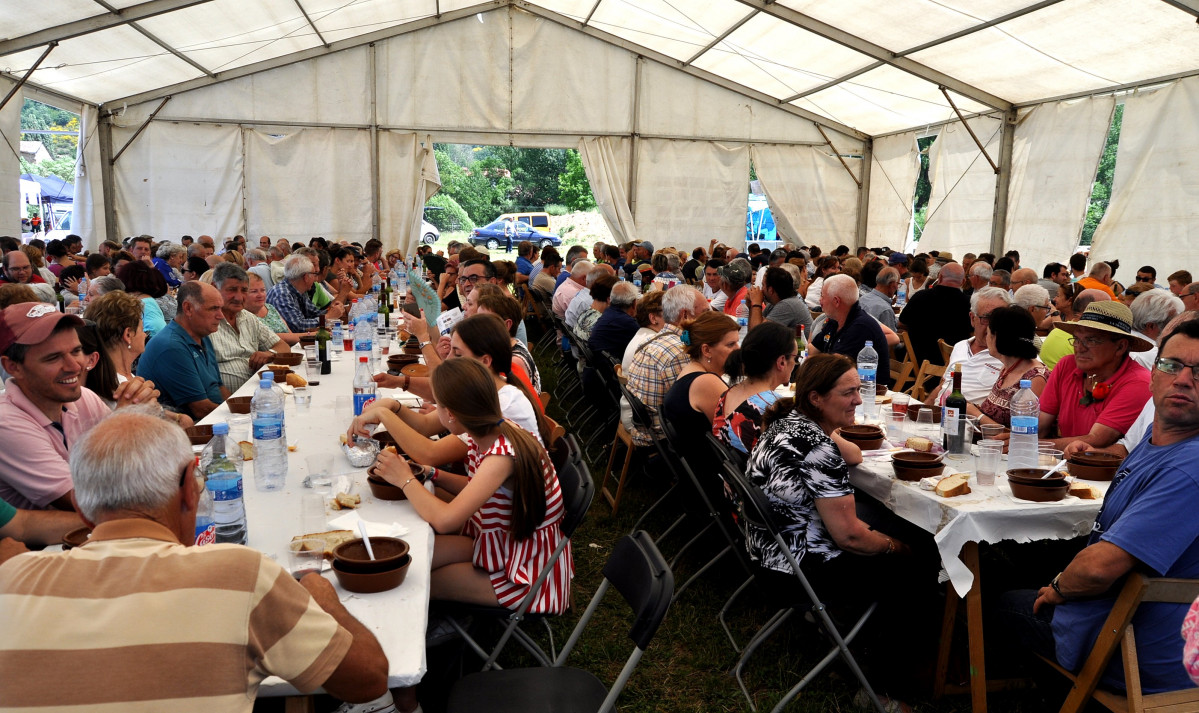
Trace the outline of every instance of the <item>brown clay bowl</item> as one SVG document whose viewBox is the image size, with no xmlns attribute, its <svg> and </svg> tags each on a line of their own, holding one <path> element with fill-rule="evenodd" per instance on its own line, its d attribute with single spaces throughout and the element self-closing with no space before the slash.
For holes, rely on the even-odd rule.
<svg viewBox="0 0 1199 713">
<path fill-rule="evenodd" d="M 911 482 L 919 481 L 923 478 L 939 475 L 943 472 L 944 466 L 942 462 L 942 455 L 916 451 L 901 451 L 892 454 L 892 461 L 893 469 L 898 479 Z"/>
<path fill-rule="evenodd" d="M 883 396 L 887 394 L 888 390 L 888 386 L 881 383 L 876 383 L 876 396 Z"/>
<path fill-rule="evenodd" d="M 402 348 L 402 353 L 409 355 L 421 355 L 421 350 L 419 345 L 413 345 L 409 343 Z"/>
<path fill-rule="evenodd" d="M 301 336 L 298 343 L 302 346 L 315 345 L 317 344 L 317 338 L 314 336 Z"/>
<path fill-rule="evenodd" d="M 297 352 L 276 353 L 276 356 L 272 358 L 271 365 L 276 365 L 293 367 L 297 366 L 303 362 L 304 357 L 303 353 Z"/>
<path fill-rule="evenodd" d="M 848 439 L 853 439 L 860 440 L 881 437 L 883 433 L 882 429 L 876 425 L 855 425 L 843 427 L 841 431 L 842 436 Z"/>
<path fill-rule="evenodd" d="M 402 489 L 373 474 L 373 467 L 368 472 L 368 485 L 374 497 L 379 500 L 395 501 L 406 500 L 407 498 Z"/>
<path fill-rule="evenodd" d="M 1113 454 L 1098 452 L 1080 452 L 1073 455 L 1068 459 L 1067 468 L 1072 476 L 1076 478 L 1095 481 L 1111 481 L 1118 470 L 1123 459 Z"/>
<path fill-rule="evenodd" d="M 854 444 L 863 450 L 873 450 L 878 448 L 882 445 L 883 437 L 881 431 L 871 432 L 860 432 L 847 434 L 843 428 L 842 435 L 845 439 Z"/>
<path fill-rule="evenodd" d="M 91 533 L 91 528 L 84 526 L 66 533 L 63 537 L 61 543 L 63 551 L 84 545 L 88 540 Z"/>
<path fill-rule="evenodd" d="M 1024 500 L 1036 502 L 1050 502 L 1059 501 L 1065 498 L 1069 489 L 1069 484 L 1063 480 L 1052 478 L 1045 482 L 1061 484 L 1044 486 L 1034 485 L 1024 482 L 1012 481 L 1009 476 L 1009 486 L 1014 497 Z"/>
<path fill-rule="evenodd" d="M 920 402 L 916 402 L 914 403 L 909 403 L 907 410 L 907 419 L 911 421 L 916 421 L 919 415 L 919 411 L 923 408 L 931 408 Z M 941 423 L 941 413 L 940 409 L 932 408 L 933 414 L 933 422 L 937 424 Z"/>
<path fill-rule="evenodd" d="M 404 580 L 412 559 L 407 553 L 394 562 L 391 568 L 375 572 L 352 572 L 345 569 L 346 563 L 335 559 L 332 564 L 334 574 L 339 584 L 348 591 L 358 593 L 375 593 L 390 590 L 399 586 Z"/>
<path fill-rule="evenodd" d="M 387 362 L 390 369 L 398 371 L 405 366 L 419 362 L 419 355 L 409 354 L 395 354 L 388 357 Z"/>
<path fill-rule="evenodd" d="M 1048 472 L 1048 468 L 1024 468 L 1006 471 L 1009 483 L 1016 483 L 1038 487 L 1058 487 L 1065 482 L 1065 473 L 1061 472 L 1054 473 L 1047 478 L 1042 477 Z"/>
<path fill-rule="evenodd" d="M 392 569 L 398 566 L 398 562 L 409 553 L 409 544 L 400 538 L 371 536 L 370 540 L 376 559 L 372 560 L 368 556 L 363 540 L 359 538 L 344 542 L 333 549 L 333 560 L 335 564 L 340 564 L 343 570 L 350 572 L 380 572 Z"/>
<path fill-rule="evenodd" d="M 259 374 L 260 379 L 265 373 L 270 372 L 274 374 L 275 383 L 281 384 L 285 383 L 285 377 L 289 374 L 295 373 L 290 367 L 273 365 L 265 367 Z"/>
<path fill-rule="evenodd" d="M 228 406 L 231 413 L 238 414 L 249 414 L 251 410 L 251 406 L 252 396 L 240 396 L 238 397 L 231 397 L 225 401 Z"/>
<path fill-rule="evenodd" d="M 193 446 L 199 446 L 207 444 L 213 438 L 213 427 L 210 425 L 195 425 L 184 430 Z"/>
<path fill-rule="evenodd" d="M 400 373 L 414 378 L 419 377 L 427 377 L 429 374 L 429 370 L 428 365 L 417 363 L 407 365 L 400 369 Z"/>
</svg>

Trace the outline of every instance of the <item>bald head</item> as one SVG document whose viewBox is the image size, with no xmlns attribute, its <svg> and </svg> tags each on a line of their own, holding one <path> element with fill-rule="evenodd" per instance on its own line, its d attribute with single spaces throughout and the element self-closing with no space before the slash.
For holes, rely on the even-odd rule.
<svg viewBox="0 0 1199 713">
<path fill-rule="evenodd" d="M 1010 283 L 1010 289 L 1017 290 L 1026 285 L 1036 285 L 1038 277 L 1035 271 L 1030 268 L 1021 268 L 1012 273 Z"/>
<path fill-rule="evenodd" d="M 965 276 L 964 269 L 960 263 L 952 262 L 944 265 L 941 269 L 939 275 L 939 283 L 949 287 L 961 287 Z"/>
<path fill-rule="evenodd" d="M 1098 301 L 1111 301 L 1110 295 L 1101 290 L 1090 288 L 1082 291 L 1076 296 L 1072 306 L 1074 312 L 1076 316 L 1081 314 L 1091 303 Z"/>
</svg>

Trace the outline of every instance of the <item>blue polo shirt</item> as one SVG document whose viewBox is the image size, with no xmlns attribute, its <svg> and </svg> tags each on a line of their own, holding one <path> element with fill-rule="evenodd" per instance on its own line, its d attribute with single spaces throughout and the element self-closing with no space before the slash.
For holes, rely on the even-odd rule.
<svg viewBox="0 0 1199 713">
<path fill-rule="evenodd" d="M 523 256 L 518 256 L 515 262 L 517 271 L 520 274 L 528 276 L 532 271 L 533 267 L 533 263 Z"/>
<path fill-rule="evenodd" d="M 1199 507 L 1199 475 L 1193 465 L 1199 461 L 1199 437 L 1193 437 L 1168 446 L 1156 446 L 1151 443 L 1152 426 L 1128 455 L 1111 483 L 1087 543 L 1109 542 L 1136 558 L 1139 570 L 1153 577 L 1199 579 L 1199 519 L 1194 516 Z M 1179 634 L 1189 605 L 1166 603 L 1142 603 L 1132 620 L 1144 693 L 1170 691 L 1193 686 L 1182 663 L 1184 642 Z M 1095 642 L 1116 598 L 1121 580 L 1109 596 L 1067 602 L 1054 608 L 1052 626 L 1058 663 L 1071 670 L 1078 671 Z M 1122 658 L 1118 653 L 1107 668 L 1102 682 L 1124 689 Z"/>
<path fill-rule="evenodd" d="M 138 364 L 138 376 L 153 381 L 157 389 L 161 392 L 160 401 L 166 406 L 182 410 L 187 404 L 207 399 L 219 404 L 224 400 L 221 391 L 221 380 L 214 349 L 210 340 L 206 335 L 198 345 L 193 339 L 176 321 L 172 321 L 148 342 Z"/>
</svg>

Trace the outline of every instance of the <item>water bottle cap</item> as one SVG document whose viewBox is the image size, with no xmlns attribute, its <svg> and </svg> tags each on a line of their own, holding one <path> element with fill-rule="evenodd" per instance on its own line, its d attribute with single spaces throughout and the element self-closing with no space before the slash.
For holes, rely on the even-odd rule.
<svg viewBox="0 0 1199 713">
<path fill-rule="evenodd" d="M 259 389 L 272 389 L 273 385 L 274 385 L 273 378 L 268 378 L 264 375 L 260 380 Z"/>
<path fill-rule="evenodd" d="M 213 424 L 212 429 L 214 435 L 227 435 L 229 428 L 228 424 L 224 422 L 218 422 Z"/>
<path fill-rule="evenodd" d="M 870 347 L 874 346 L 872 340 L 868 340 L 865 342 L 865 346 Z"/>
<path fill-rule="evenodd" d="M 272 371 L 267 371 L 262 373 L 261 378 L 262 380 L 269 381 L 273 383 L 275 379 L 275 373 Z"/>
<path fill-rule="evenodd" d="M 1031 380 L 1023 379 L 1020 382 L 1020 388 L 1024 389 L 1031 388 L 1032 382 Z"/>
<path fill-rule="evenodd" d="M 362 356 L 363 357 L 359 357 L 359 362 L 362 363 L 367 363 L 368 361 L 368 357 Z"/>
</svg>

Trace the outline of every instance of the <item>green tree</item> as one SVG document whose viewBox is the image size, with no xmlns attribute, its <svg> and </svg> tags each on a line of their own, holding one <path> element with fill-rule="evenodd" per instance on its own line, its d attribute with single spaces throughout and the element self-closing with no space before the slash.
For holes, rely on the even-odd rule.
<svg viewBox="0 0 1199 713">
<path fill-rule="evenodd" d="M 426 219 L 441 231 L 460 230 L 470 231 L 474 228 L 475 224 L 454 198 L 444 192 L 440 192 L 428 200 L 426 205 L 439 207 L 443 210 L 431 210 L 426 212 Z"/>
<path fill-rule="evenodd" d="M 1124 105 L 1120 104 L 1116 106 L 1094 182 L 1080 241 L 1080 245 L 1090 245 L 1094 234 L 1108 207 L 1110 200 L 1120 132 L 1121 130 Z"/>
<path fill-rule="evenodd" d="M 39 164 L 33 164 L 21 157 L 20 164 L 22 174 L 27 174 L 41 176 L 55 176 L 69 183 L 74 183 L 76 163 L 75 156 L 47 160 Z"/>
<path fill-rule="evenodd" d="M 567 151 L 566 161 L 564 171 L 558 176 L 559 192 L 559 201 L 572 210 L 591 210 L 597 206 L 591 189 L 578 150 L 572 150 Z"/>
</svg>

